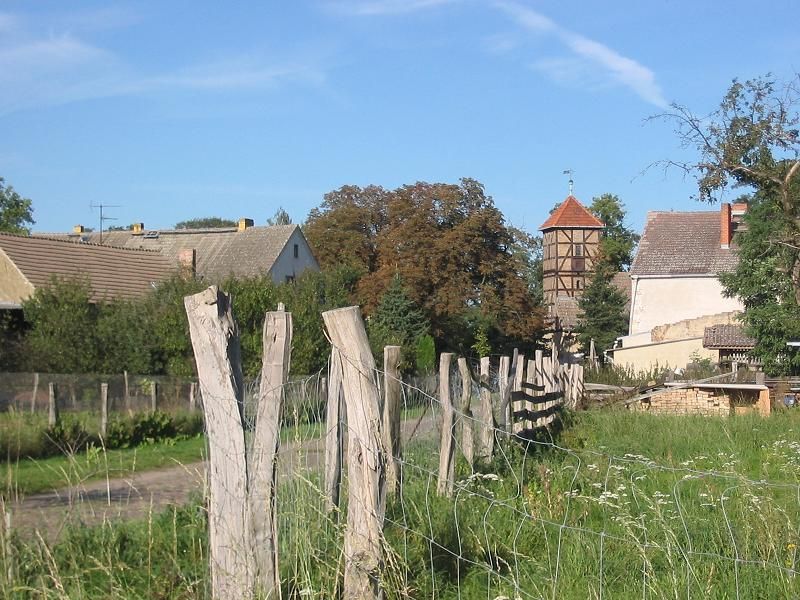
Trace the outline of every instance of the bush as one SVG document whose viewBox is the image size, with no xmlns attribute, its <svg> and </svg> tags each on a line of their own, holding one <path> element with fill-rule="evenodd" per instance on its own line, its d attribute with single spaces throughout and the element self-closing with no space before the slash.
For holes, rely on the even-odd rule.
<svg viewBox="0 0 800 600">
<path fill-rule="evenodd" d="M 55 425 L 47 427 L 41 434 L 41 457 L 51 456 L 61 454 L 73 454 L 82 450 L 91 444 L 97 442 L 97 436 L 90 434 L 79 420 L 65 419 Z"/>
</svg>

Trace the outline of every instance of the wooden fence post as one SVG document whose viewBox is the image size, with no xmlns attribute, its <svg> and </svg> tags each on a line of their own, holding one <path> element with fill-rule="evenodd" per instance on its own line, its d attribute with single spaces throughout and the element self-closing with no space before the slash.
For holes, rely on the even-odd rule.
<svg viewBox="0 0 800 600">
<path fill-rule="evenodd" d="M 37 399 L 39 383 L 39 372 L 35 373 L 34 374 L 33 389 L 31 399 L 30 411 L 32 415 L 35 411 L 36 399 Z"/>
<path fill-rule="evenodd" d="M 479 450 L 478 454 L 481 460 L 488 462 L 493 457 L 494 441 L 494 415 L 493 411 L 490 384 L 490 357 L 484 357 L 480 359 L 480 390 L 479 395 L 480 399 L 479 430 Z"/>
<path fill-rule="evenodd" d="M 156 381 L 151 381 L 151 412 L 156 412 L 158 405 L 158 385 Z"/>
<path fill-rule="evenodd" d="M 498 382 L 498 389 L 500 397 L 500 401 L 498 407 L 498 417 L 501 422 L 506 423 L 499 411 L 502 411 L 503 400 L 508 397 L 510 398 L 510 393 L 509 386 L 512 384 L 509 378 L 510 366 L 511 366 L 510 357 L 506 356 L 501 356 L 499 361 Z M 487 370 L 487 382 L 489 374 Z"/>
<path fill-rule="evenodd" d="M 442 353 L 440 357 L 439 376 L 439 397 L 442 408 L 443 415 L 440 448 L 440 456 L 437 486 L 437 494 L 441 496 L 452 496 L 454 481 L 454 457 L 455 443 L 454 410 L 450 390 L 449 374 L 453 353 Z"/>
<path fill-rule="evenodd" d="M 230 297 L 213 286 L 204 291 L 184 299 L 201 392 L 205 401 L 203 406 L 209 443 L 209 495 L 208 518 L 212 597 L 216 600 L 232 600 L 252 597 L 254 591 L 253 580 L 254 562 L 252 550 L 246 476 L 245 435 L 242 427 L 243 389 L 238 332 L 233 317 Z"/>
<path fill-rule="evenodd" d="M 460 357 L 458 360 L 458 365 L 461 382 L 461 393 L 460 414 L 461 446 L 463 454 L 471 468 L 474 463 L 474 421 L 471 409 L 472 383 L 472 379 L 466 358 Z"/>
<path fill-rule="evenodd" d="M 511 432 L 511 417 L 510 402 L 512 387 L 510 381 L 516 381 L 516 376 L 518 360 L 519 356 L 518 349 L 515 348 L 510 363 L 510 368 L 506 382 L 500 402 L 501 409 L 500 420 L 500 428 L 507 432 Z"/>
<path fill-rule="evenodd" d="M 108 411 L 109 407 L 108 398 L 108 383 L 103 382 L 100 385 L 100 434 L 104 439 L 107 433 L 108 421 Z"/>
<path fill-rule="evenodd" d="M 382 447 L 380 399 L 375 380 L 375 365 L 359 307 L 348 307 L 324 312 L 323 318 L 334 348 L 342 354 L 343 384 L 348 423 L 348 511 L 344 545 L 344 558 L 345 562 L 343 596 L 346 600 L 364 600 L 381 598 L 380 575 L 383 567 L 382 548 L 382 532 L 385 510 L 385 455 Z"/>
<path fill-rule="evenodd" d="M 51 382 L 48 385 L 49 398 L 48 411 L 48 425 L 51 427 L 55 426 L 59 420 L 59 415 L 57 403 L 57 387 L 55 383 Z"/>
<path fill-rule="evenodd" d="M 189 408 L 190 412 L 194 412 L 196 410 L 197 400 L 197 382 L 190 382 L 189 395 Z"/>
<path fill-rule="evenodd" d="M 386 479 L 388 492 L 397 495 L 400 491 L 401 475 L 400 471 L 401 443 L 400 435 L 401 389 L 400 371 L 401 351 L 401 346 L 385 346 L 384 351 L 384 387 L 383 428 L 384 446 L 387 452 Z"/>
<path fill-rule="evenodd" d="M 128 374 L 127 370 L 123 371 L 124 393 L 124 404 L 126 412 L 130 412 L 131 407 L 130 402 L 129 383 Z"/>
<path fill-rule="evenodd" d="M 256 589 L 267 598 L 278 598 L 280 594 L 280 581 L 278 568 L 276 498 L 277 456 L 279 445 L 279 432 L 285 384 L 288 380 L 292 334 L 292 314 L 280 310 L 266 313 L 263 329 L 263 349 L 261 378 L 256 417 L 256 424 L 252 442 L 249 476 L 249 494 L 251 521 L 253 535 L 252 544 L 255 562 L 254 576 Z"/>
<path fill-rule="evenodd" d="M 343 424 L 342 373 L 341 355 L 336 348 L 332 348 L 329 371 L 327 395 L 325 460 L 325 493 L 328 511 L 334 511 L 339 505 L 343 452 L 343 438 L 344 428 Z"/>
</svg>

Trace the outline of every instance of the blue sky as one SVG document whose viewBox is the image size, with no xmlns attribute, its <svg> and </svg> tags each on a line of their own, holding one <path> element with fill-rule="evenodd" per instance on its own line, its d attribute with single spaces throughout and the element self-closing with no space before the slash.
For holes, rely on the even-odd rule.
<svg viewBox="0 0 800 600">
<path fill-rule="evenodd" d="M 0 0 L 0 176 L 34 202 L 36 231 L 63 231 L 76 224 L 98 227 L 98 212 L 90 204 L 120 205 L 106 210 L 122 224 L 143 220 L 148 228 L 163 228 L 196 216 L 253 217 L 260 225 L 282 205 L 298 223 L 321 201 L 324 193 L 346 184 L 396 186 L 421 180 L 451 182 L 467 176 L 480 180 L 510 222 L 533 232 L 568 191 L 564 169 L 574 169 L 575 195 L 587 203 L 603 192 L 617 193 L 628 207 L 630 224 L 640 230 L 647 211 L 704 209 L 691 199 L 694 182 L 676 171 L 646 168 L 657 160 L 691 158 L 667 123 L 645 121 L 676 101 L 704 114 L 715 108 L 734 76 L 745 79 L 770 72 L 785 80 L 799 69 L 798 5 L 794 0 L 753 2 L 689 1 L 327 0 L 220 3 L 189 1 L 135 3 Z"/>
</svg>

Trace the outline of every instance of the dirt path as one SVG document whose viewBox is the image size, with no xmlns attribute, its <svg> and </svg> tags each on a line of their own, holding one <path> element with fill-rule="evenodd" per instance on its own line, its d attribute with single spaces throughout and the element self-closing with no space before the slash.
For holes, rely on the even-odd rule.
<svg viewBox="0 0 800 600">
<path fill-rule="evenodd" d="M 56 541 L 67 524 L 94 525 L 113 520 L 146 518 L 148 514 L 161 512 L 170 505 L 184 505 L 193 494 L 203 493 L 206 482 L 206 465 L 203 461 L 189 464 L 136 473 L 127 477 L 90 482 L 76 486 L 46 493 L 31 495 L 5 506 L 12 516 L 12 527 L 23 536 L 33 536 L 38 531 L 47 542 Z M 279 452 L 278 467 L 279 480 L 307 471 L 321 470 L 324 464 L 324 442 L 320 439 L 285 444 Z M 401 429 L 405 444 L 413 434 L 415 438 L 434 431 L 434 419 L 428 416 L 418 422 L 414 420 L 404 421 Z"/>
</svg>

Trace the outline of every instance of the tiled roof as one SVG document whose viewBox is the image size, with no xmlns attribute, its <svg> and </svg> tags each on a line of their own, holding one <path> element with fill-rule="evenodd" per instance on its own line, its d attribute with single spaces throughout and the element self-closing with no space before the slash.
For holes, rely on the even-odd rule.
<svg viewBox="0 0 800 600">
<path fill-rule="evenodd" d="M 540 227 L 540 230 L 559 227 L 569 228 L 573 227 L 586 228 L 603 228 L 604 224 L 593 215 L 582 205 L 578 199 L 570 194 Z"/>
<path fill-rule="evenodd" d="M 632 275 L 653 275 L 714 274 L 734 270 L 738 261 L 733 245 L 728 249 L 720 248 L 720 212 L 649 212 L 643 234 L 631 270 Z"/>
<path fill-rule="evenodd" d="M 176 270 L 175 263 L 166 259 L 158 253 L 38 237 L 31 237 L 0 233 L 0 252 L 5 253 L 34 288 L 48 285 L 52 277 L 67 278 L 86 276 L 90 281 L 93 300 L 117 298 L 128 299 L 141 296 L 151 289 L 151 283 L 168 279 Z"/>
<path fill-rule="evenodd" d="M 755 340 L 745 334 L 744 329 L 741 325 L 717 325 L 706 327 L 704 331 L 703 344 L 704 348 L 717 349 L 750 350 L 755 346 Z"/>
<path fill-rule="evenodd" d="M 242 231 L 232 228 L 169 230 L 146 231 L 142 234 L 135 234 L 131 231 L 115 231 L 103 233 L 103 244 L 142 249 L 161 251 L 165 257 L 177 263 L 181 250 L 192 249 L 196 251 L 196 274 L 212 282 L 219 282 L 230 276 L 247 277 L 268 274 L 290 237 L 300 226 L 292 224 L 273 226 L 252 226 Z M 81 234 L 91 242 L 99 241 L 99 233 Z"/>
</svg>

